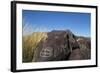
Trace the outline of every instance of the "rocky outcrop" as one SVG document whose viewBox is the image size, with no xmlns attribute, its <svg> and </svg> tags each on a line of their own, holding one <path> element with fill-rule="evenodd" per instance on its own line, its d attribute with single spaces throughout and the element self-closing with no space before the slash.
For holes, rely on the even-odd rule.
<svg viewBox="0 0 100 73">
<path fill-rule="evenodd" d="M 54 30 L 52 31 L 47 33 L 47 36 L 42 38 L 42 39 L 38 45 L 37 46 L 35 52 L 33 56 L 33 60 L 31 60 L 35 62 L 39 62 L 43 61 L 41 62 L 48 61 L 55 61 L 70 60 L 77 60 L 86 59 L 90 59 L 91 47 L 90 49 L 91 44 L 90 46 L 90 40 L 85 39 L 81 38 L 81 39 L 76 36 L 69 30 Z"/>
</svg>

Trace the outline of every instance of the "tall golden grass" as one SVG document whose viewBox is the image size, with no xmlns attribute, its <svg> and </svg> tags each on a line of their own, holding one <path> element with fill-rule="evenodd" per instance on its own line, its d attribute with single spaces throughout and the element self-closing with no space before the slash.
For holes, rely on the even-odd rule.
<svg viewBox="0 0 100 73">
<path fill-rule="evenodd" d="M 33 33 L 29 35 L 25 35 L 23 36 L 22 47 L 23 45 L 22 54 L 22 61 L 25 62 L 32 62 L 32 61 L 34 54 L 35 51 L 38 44 L 41 40 L 43 37 L 46 37 L 44 36 L 48 34 L 45 32 L 33 32 Z"/>
</svg>

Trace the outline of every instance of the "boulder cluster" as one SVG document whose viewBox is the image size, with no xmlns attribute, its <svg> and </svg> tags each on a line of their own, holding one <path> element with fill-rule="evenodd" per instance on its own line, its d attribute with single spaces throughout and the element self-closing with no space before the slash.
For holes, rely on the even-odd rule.
<svg viewBox="0 0 100 73">
<path fill-rule="evenodd" d="M 70 60 L 81 60 L 90 59 L 91 57 L 91 43 L 90 38 L 82 37 L 77 36 L 73 34 L 70 30 L 54 30 L 52 31 L 47 33 L 46 37 L 43 37 L 42 39 L 37 46 L 34 54 L 33 55 L 33 60 L 31 61 L 36 62 L 52 61 L 63 61 L 67 60 L 65 61 Z"/>
</svg>

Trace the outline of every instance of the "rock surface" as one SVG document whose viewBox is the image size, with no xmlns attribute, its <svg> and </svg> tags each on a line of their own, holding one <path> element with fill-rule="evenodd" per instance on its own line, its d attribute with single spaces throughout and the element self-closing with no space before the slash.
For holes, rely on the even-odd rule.
<svg viewBox="0 0 100 73">
<path fill-rule="evenodd" d="M 88 39 L 80 38 L 78 37 L 73 34 L 70 30 L 65 30 L 67 31 L 63 30 L 55 30 L 47 33 L 47 37 L 42 38 L 42 40 L 40 42 L 37 46 L 36 50 L 33 56 L 33 60 L 31 61 L 35 62 L 39 62 L 50 61 L 55 61 L 70 60 L 77 60 L 86 59 L 90 59 L 91 55 L 90 56 L 91 52 L 91 48 L 90 45 L 91 47 L 90 39 L 86 40 Z"/>
</svg>

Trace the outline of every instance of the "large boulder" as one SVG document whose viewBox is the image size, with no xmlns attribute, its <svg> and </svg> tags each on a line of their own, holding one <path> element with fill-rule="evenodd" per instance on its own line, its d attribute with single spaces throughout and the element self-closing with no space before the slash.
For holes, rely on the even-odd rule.
<svg viewBox="0 0 100 73">
<path fill-rule="evenodd" d="M 76 36 L 70 31 L 68 30 L 64 31 L 66 30 L 55 30 L 51 32 L 48 32 L 46 37 L 42 38 L 42 39 L 39 44 L 38 44 L 34 54 L 33 56 L 33 60 L 31 60 L 35 62 L 44 61 L 55 61 L 68 60 L 69 58 L 70 53 L 74 50 L 73 49 L 79 48 L 79 46 L 76 40 Z"/>
</svg>

